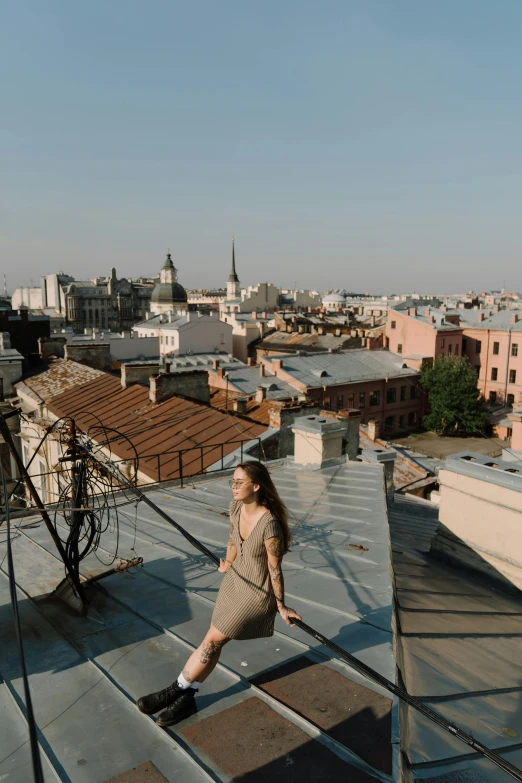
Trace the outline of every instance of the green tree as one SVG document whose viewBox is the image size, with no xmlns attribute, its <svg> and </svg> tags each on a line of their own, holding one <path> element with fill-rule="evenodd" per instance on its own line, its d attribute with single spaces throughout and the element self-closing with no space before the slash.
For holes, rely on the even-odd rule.
<svg viewBox="0 0 522 783">
<path fill-rule="evenodd" d="M 488 417 L 488 411 L 477 387 L 477 374 L 466 357 L 447 356 L 437 358 L 432 367 L 425 367 L 421 373 L 421 384 L 429 396 L 429 411 L 424 420 L 425 427 L 444 435 L 470 435 L 484 431 Z"/>
</svg>

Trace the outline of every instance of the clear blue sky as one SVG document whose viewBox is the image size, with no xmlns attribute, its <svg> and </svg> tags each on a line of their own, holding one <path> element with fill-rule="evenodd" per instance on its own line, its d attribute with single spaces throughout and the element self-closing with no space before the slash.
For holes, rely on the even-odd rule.
<svg viewBox="0 0 522 783">
<path fill-rule="evenodd" d="M 0 44 L 2 75 L 2 117 L 0 125 L 0 271 L 7 271 L 9 289 L 60 268 L 78 278 L 107 273 L 114 264 L 120 276 L 156 273 L 170 246 L 182 283 L 189 287 L 222 285 L 228 274 L 231 235 L 235 231 L 238 271 L 243 285 L 266 280 L 315 288 L 342 287 L 370 292 L 408 290 L 444 291 L 501 287 L 521 289 L 522 221 L 522 3 L 518 0 L 327 0 L 204 1 L 140 0 L 18 0 L 3 5 Z"/>
</svg>

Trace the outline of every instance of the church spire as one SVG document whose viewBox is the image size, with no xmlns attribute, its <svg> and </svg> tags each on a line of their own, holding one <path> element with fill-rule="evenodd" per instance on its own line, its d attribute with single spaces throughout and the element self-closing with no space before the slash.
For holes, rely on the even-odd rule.
<svg viewBox="0 0 522 783">
<path fill-rule="evenodd" d="M 234 236 L 232 242 L 232 263 L 231 270 L 228 282 L 233 283 L 239 283 L 239 279 L 236 272 L 235 261 L 235 247 Z"/>
</svg>

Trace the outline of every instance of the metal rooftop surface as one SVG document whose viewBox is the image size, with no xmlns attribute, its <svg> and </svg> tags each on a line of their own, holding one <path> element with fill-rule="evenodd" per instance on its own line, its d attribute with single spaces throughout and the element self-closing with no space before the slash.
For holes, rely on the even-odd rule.
<svg viewBox="0 0 522 783">
<path fill-rule="evenodd" d="M 242 365 L 243 366 L 226 368 L 227 372 L 229 389 L 239 392 L 244 395 L 255 395 L 257 387 L 262 386 L 266 387 L 266 399 L 288 399 L 296 396 L 297 392 L 295 388 L 289 383 L 275 375 L 268 373 L 261 377 L 259 367 Z M 214 370 L 209 370 L 210 380 L 216 374 Z M 209 384 L 212 385 L 212 379 Z"/>
<path fill-rule="evenodd" d="M 438 527 L 437 510 L 421 499 L 396 495 L 389 509 L 390 529 L 398 615 L 397 660 L 407 692 L 418 697 L 446 718 L 516 766 L 522 768 L 522 687 L 520 662 L 522 658 L 522 600 L 493 587 L 463 568 L 443 563 L 429 556 L 430 545 Z M 473 752 L 447 732 L 441 730 L 405 705 L 400 705 L 401 743 L 409 765 L 410 780 L 434 783 L 508 783 L 512 778 Z"/>
<path fill-rule="evenodd" d="M 337 353 L 321 353 L 305 356 L 298 356 L 294 354 L 278 357 L 260 357 L 260 362 L 269 366 L 273 360 L 283 361 L 282 372 L 289 375 L 296 381 L 303 384 L 308 388 L 313 388 L 385 378 L 398 378 L 407 376 L 418 375 L 417 371 L 405 366 L 402 357 L 389 351 L 369 351 L 365 349 L 353 349 Z"/>
<path fill-rule="evenodd" d="M 119 531 L 120 556 L 144 558 L 143 569 L 107 577 L 92 591 L 89 615 L 82 619 L 53 601 L 42 599 L 64 575 L 47 531 L 37 516 L 24 519 L 14 537 L 13 549 L 26 656 L 46 779 L 90 783 L 100 783 L 145 764 L 169 781 L 195 782 L 240 780 L 255 783 L 300 779 L 362 783 L 392 780 L 390 740 L 397 749 L 396 709 L 386 695 L 337 659 L 312 637 L 277 620 L 273 638 L 231 642 L 224 649 L 220 664 L 199 692 L 199 713 L 166 731 L 136 709 L 136 698 L 171 683 L 207 630 L 221 578 L 215 567 L 177 532 L 143 503 L 121 508 Z M 376 465 L 350 462 L 321 470 L 301 470 L 291 464 L 271 466 L 273 479 L 289 509 L 295 543 L 283 562 L 287 601 L 310 625 L 390 679 L 395 680 L 395 663 L 392 651 L 390 549 L 382 470 Z M 0 600 L 3 628 L 0 666 L 0 780 L 27 783 L 32 779 L 21 683 L 9 602 L 5 563 L 0 572 Z M 224 553 L 228 536 L 230 491 L 227 478 L 219 476 L 184 489 L 163 485 L 147 492 L 154 501 L 216 553 Z M 105 570 L 116 548 L 116 529 L 104 533 L 99 551 L 82 561 L 84 577 Z M 0 563 L 5 553 L 5 541 L 0 538 Z"/>
</svg>

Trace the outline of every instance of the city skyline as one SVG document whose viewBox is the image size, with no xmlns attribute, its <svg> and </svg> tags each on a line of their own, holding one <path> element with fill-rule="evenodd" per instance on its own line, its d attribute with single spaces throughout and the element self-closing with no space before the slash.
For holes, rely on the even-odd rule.
<svg viewBox="0 0 522 783">
<path fill-rule="evenodd" d="M 284 5 L 268 2 L 260 9 L 233 1 L 217 7 L 208 1 L 189 6 L 159 1 L 147 6 L 138 0 L 120 8 L 95 1 L 85 8 L 53 0 L 44 6 L 18 4 L 7 8 L 0 55 L 6 73 L 1 159 L 3 178 L 0 226 L 0 266 L 11 290 L 60 268 L 78 279 L 107 274 L 114 265 L 120 276 L 138 277 L 158 270 L 168 246 L 186 288 L 224 286 L 228 272 L 231 234 L 236 233 L 238 272 L 243 286 L 263 281 L 320 290 L 339 288 L 372 293 L 414 290 L 428 293 L 521 287 L 517 274 L 522 250 L 518 210 L 522 195 L 519 139 L 522 111 L 518 97 L 522 57 L 517 34 L 522 22 L 522 6 L 510 0 L 492 6 L 483 0 L 420 6 L 412 0 L 328 3 L 319 9 L 311 2 Z"/>
</svg>

